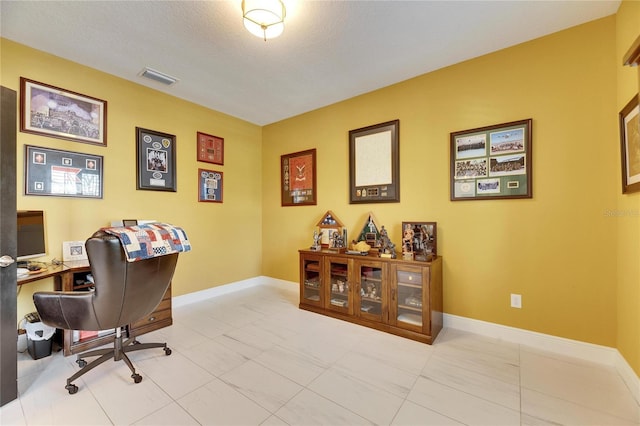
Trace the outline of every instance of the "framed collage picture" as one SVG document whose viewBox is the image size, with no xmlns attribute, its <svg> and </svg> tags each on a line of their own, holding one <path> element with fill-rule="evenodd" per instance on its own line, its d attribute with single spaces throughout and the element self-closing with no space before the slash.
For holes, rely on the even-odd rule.
<svg viewBox="0 0 640 426">
<path fill-rule="evenodd" d="M 24 168 L 25 195 L 56 196 L 82 198 L 103 198 L 103 156 L 25 145 Z"/>
<path fill-rule="evenodd" d="M 281 156 L 281 206 L 287 206 L 316 205 L 317 201 L 316 176 L 316 149 L 309 149 L 311 150 L 302 151 Z"/>
<path fill-rule="evenodd" d="M 212 202 L 223 203 L 223 172 L 203 169 L 199 168 L 198 171 L 198 202 Z"/>
<path fill-rule="evenodd" d="M 177 191 L 176 174 L 176 136 L 147 129 L 136 127 L 137 167 L 137 190 Z"/>
<path fill-rule="evenodd" d="M 450 196 L 452 201 L 465 200 L 498 199 L 532 198 L 532 119 L 518 121 L 451 133 L 450 138 Z"/>
<path fill-rule="evenodd" d="M 106 146 L 107 140 L 106 136 L 107 102 L 102 100 L 21 77 L 20 82 L 20 130 L 23 132 L 86 143 Z"/>
</svg>

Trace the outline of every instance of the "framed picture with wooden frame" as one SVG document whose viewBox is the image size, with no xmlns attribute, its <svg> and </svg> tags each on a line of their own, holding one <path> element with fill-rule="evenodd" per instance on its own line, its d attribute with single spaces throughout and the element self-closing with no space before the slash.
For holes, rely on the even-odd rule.
<svg viewBox="0 0 640 426">
<path fill-rule="evenodd" d="M 201 132 L 197 132 L 197 161 L 205 162 L 220 165 L 224 165 L 224 140 L 223 138 L 207 134 Z"/>
<path fill-rule="evenodd" d="M 201 202 L 212 202 L 223 203 L 223 172 L 204 169 L 198 169 L 198 182 L 199 192 L 198 201 Z"/>
<path fill-rule="evenodd" d="M 20 130 L 23 132 L 103 146 L 107 146 L 107 105 L 106 101 L 21 77 L 20 82 Z"/>
<path fill-rule="evenodd" d="M 281 156 L 281 206 L 317 205 L 316 168 L 316 148 L 307 150 Z"/>
<path fill-rule="evenodd" d="M 518 121 L 450 133 L 450 196 L 452 201 L 469 200 L 532 198 L 532 118 Z"/>
<path fill-rule="evenodd" d="M 636 95 L 629 101 L 619 114 L 620 120 L 621 156 L 622 184 L 622 192 L 627 193 L 640 192 L 640 120 L 639 95 Z"/>
<path fill-rule="evenodd" d="M 437 222 L 402 222 L 402 249 L 403 257 L 407 260 L 430 261 L 437 257 Z"/>
<path fill-rule="evenodd" d="M 351 204 L 394 202 L 400 202 L 399 171 L 399 120 L 391 121 L 349 131 L 349 177 L 350 181 L 349 194 Z"/>
<path fill-rule="evenodd" d="M 169 134 L 147 129 L 136 127 L 137 165 L 137 190 L 177 191 L 176 172 L 176 136 Z"/>
</svg>

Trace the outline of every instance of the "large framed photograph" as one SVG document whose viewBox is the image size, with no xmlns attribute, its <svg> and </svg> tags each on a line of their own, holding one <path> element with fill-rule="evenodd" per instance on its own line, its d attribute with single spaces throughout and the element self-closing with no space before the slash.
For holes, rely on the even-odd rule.
<svg viewBox="0 0 640 426">
<path fill-rule="evenodd" d="M 175 135 L 160 132 L 136 127 L 137 165 L 137 189 L 142 190 L 177 191 L 176 174 L 176 139 Z"/>
<path fill-rule="evenodd" d="M 640 113 L 638 95 L 635 95 L 627 104 L 619 114 L 620 120 L 621 155 L 622 185 L 622 193 L 630 193 L 640 191 Z"/>
<path fill-rule="evenodd" d="M 349 131 L 349 162 L 350 166 L 349 173 L 350 184 L 349 193 L 351 204 L 364 203 L 400 202 L 399 175 L 399 120 L 387 122 Z"/>
<path fill-rule="evenodd" d="M 25 195 L 58 196 L 64 197 L 95 198 L 103 198 L 103 156 L 93 155 L 34 146 L 25 145 L 24 163 L 25 183 Z"/>
<path fill-rule="evenodd" d="M 437 222 L 402 222 L 402 248 L 403 258 L 407 260 L 430 261 L 437 257 Z"/>
<path fill-rule="evenodd" d="M 107 105 L 106 101 L 21 77 L 20 82 L 21 87 L 20 108 L 20 130 L 23 132 L 86 143 L 107 146 Z"/>
<path fill-rule="evenodd" d="M 307 150 L 281 156 L 281 206 L 317 205 L 316 168 L 316 149 Z"/>
<path fill-rule="evenodd" d="M 451 133 L 450 138 L 450 196 L 452 201 L 466 200 L 532 198 L 532 119 L 517 121 Z"/>
<path fill-rule="evenodd" d="M 212 202 L 223 203 L 223 172 L 215 171 L 214 170 L 198 169 L 198 183 L 199 191 L 198 202 Z"/>
<path fill-rule="evenodd" d="M 214 164 L 223 165 L 224 163 L 224 139 L 219 137 L 207 134 L 201 132 L 197 132 L 197 161 L 205 162 Z"/>
</svg>

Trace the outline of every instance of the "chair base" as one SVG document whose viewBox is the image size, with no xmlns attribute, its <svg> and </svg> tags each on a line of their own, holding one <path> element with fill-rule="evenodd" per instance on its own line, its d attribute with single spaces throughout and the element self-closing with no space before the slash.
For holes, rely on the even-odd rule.
<svg viewBox="0 0 640 426">
<path fill-rule="evenodd" d="M 123 360 L 132 372 L 131 376 L 135 383 L 140 383 L 143 377 L 137 373 L 131 361 L 125 353 L 154 348 L 163 348 L 165 355 L 169 356 L 172 352 L 166 343 L 140 343 L 134 338 L 129 338 L 123 342 L 121 329 L 117 328 L 113 347 L 88 351 L 77 355 L 76 363 L 82 368 L 68 379 L 65 388 L 70 394 L 74 394 L 78 391 L 78 387 L 72 382 L 101 364 L 108 360 L 120 361 Z M 98 355 L 98 358 L 88 363 L 83 359 L 87 357 L 94 357 Z"/>
</svg>

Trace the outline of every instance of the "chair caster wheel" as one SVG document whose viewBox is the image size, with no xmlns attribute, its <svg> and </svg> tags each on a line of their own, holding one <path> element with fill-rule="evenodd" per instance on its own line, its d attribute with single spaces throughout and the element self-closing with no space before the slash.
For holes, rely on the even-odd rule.
<svg viewBox="0 0 640 426">
<path fill-rule="evenodd" d="M 137 345 L 141 343 L 141 342 L 138 341 L 134 339 L 132 342 L 133 345 Z"/>
<path fill-rule="evenodd" d="M 76 362 L 79 366 L 81 368 L 85 367 L 87 364 L 87 362 L 83 359 L 79 359 L 77 360 L 76 361 Z"/>
<path fill-rule="evenodd" d="M 130 376 L 134 379 L 134 383 L 140 383 L 142 380 L 142 376 L 136 373 L 137 374 L 133 374 Z"/>
<path fill-rule="evenodd" d="M 164 349 L 166 357 L 167 356 L 168 356 L 172 354 L 172 350 L 171 349 L 167 347 L 167 348 Z"/>
<path fill-rule="evenodd" d="M 69 384 L 65 386 L 66 391 L 67 390 L 69 394 L 73 394 L 77 393 L 78 389 L 79 388 L 75 385 L 73 384 Z"/>
</svg>

